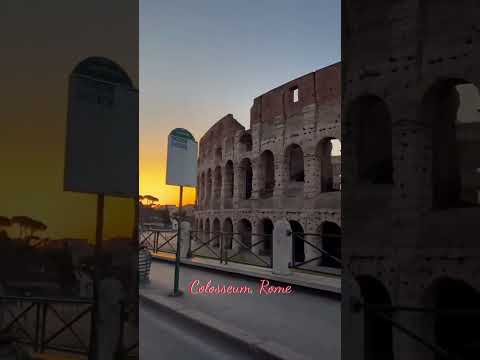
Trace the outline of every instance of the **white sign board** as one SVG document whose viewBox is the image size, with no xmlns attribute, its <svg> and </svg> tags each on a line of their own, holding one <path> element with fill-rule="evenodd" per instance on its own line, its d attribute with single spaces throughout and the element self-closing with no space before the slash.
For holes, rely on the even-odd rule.
<svg viewBox="0 0 480 360">
<path fill-rule="evenodd" d="M 124 84 L 116 84 L 80 75 L 72 74 L 70 81 L 70 87 L 67 128 L 64 181 L 64 190 L 76 192 L 101 194 L 125 197 L 133 197 L 138 196 L 138 150 L 139 144 L 138 113 L 138 91 Z"/>
<path fill-rule="evenodd" d="M 192 187 L 196 187 L 197 183 L 197 158 L 198 144 L 191 133 L 184 129 L 179 128 L 172 130 L 168 137 L 167 162 L 166 184 L 171 185 L 185 186 Z"/>
</svg>

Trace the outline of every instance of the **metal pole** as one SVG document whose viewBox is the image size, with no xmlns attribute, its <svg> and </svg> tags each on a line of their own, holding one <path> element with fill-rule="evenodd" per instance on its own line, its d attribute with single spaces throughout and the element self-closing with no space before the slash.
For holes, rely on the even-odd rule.
<svg viewBox="0 0 480 360">
<path fill-rule="evenodd" d="M 175 263 L 174 284 L 174 288 L 171 296 L 181 296 L 182 292 L 179 289 L 179 277 L 180 259 L 181 229 L 181 225 L 183 217 L 182 214 L 183 191 L 183 186 L 180 184 L 179 207 L 179 215 L 177 218 L 178 225 L 177 235 L 177 239 L 176 258 Z"/>
<path fill-rule="evenodd" d="M 96 234 L 94 252 L 94 257 L 95 261 L 94 266 L 94 284 L 93 288 L 94 294 L 94 300 L 91 321 L 90 348 L 89 359 L 98 360 L 98 341 L 97 336 L 98 330 L 97 328 L 99 315 L 98 313 L 99 305 L 98 307 L 99 297 L 99 285 L 101 277 L 100 265 L 101 263 L 102 241 L 103 235 L 104 209 L 104 194 L 98 194 L 97 197 L 96 229 Z"/>
</svg>

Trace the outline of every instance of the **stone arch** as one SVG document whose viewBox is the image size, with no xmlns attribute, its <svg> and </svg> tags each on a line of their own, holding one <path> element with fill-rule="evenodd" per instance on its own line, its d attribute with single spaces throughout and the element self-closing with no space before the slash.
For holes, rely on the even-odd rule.
<svg viewBox="0 0 480 360">
<path fill-rule="evenodd" d="M 480 292 L 476 290 L 466 282 L 448 277 L 437 278 L 426 291 L 424 298 L 424 305 L 429 308 L 444 309 L 434 314 L 424 314 L 422 320 L 424 335 L 428 338 L 433 338 L 435 344 L 456 357 L 463 359 L 477 358 L 480 350 L 480 329 L 478 325 L 480 322 L 480 315 L 478 311 L 480 304 Z M 465 311 L 464 315 L 448 313 L 447 309 Z M 435 360 L 437 359 L 430 353 L 424 358 Z M 467 312 L 472 309 L 471 313 Z"/>
<path fill-rule="evenodd" d="M 322 249 L 334 257 L 340 260 L 342 259 L 341 252 L 341 246 L 342 232 L 341 227 L 337 224 L 333 222 L 329 221 L 324 221 L 320 226 L 320 231 L 319 231 L 321 235 Z M 341 268 L 341 264 L 331 258 L 327 256 L 323 255 L 321 261 L 321 265 L 329 267 Z"/>
<path fill-rule="evenodd" d="M 219 247 L 220 241 L 219 237 L 221 236 L 221 227 L 220 220 L 217 218 L 215 218 L 213 222 L 212 231 L 212 238 L 216 238 L 212 241 L 212 246 L 215 247 Z"/>
<path fill-rule="evenodd" d="M 377 96 L 371 95 L 364 95 L 354 100 L 348 108 L 347 115 L 347 122 L 352 125 L 353 135 L 354 152 L 356 156 L 357 174 L 357 181 L 372 184 L 393 184 L 393 166 L 392 143 L 392 124 L 389 110 L 385 102 Z"/>
<path fill-rule="evenodd" d="M 209 208 L 210 206 L 212 195 L 213 183 L 212 174 L 212 170 L 209 168 L 207 172 L 206 185 L 206 207 Z"/>
<path fill-rule="evenodd" d="M 318 160 L 318 165 L 320 172 L 320 188 L 321 192 L 329 192 L 341 190 L 341 144 L 339 140 L 333 137 L 328 137 L 321 140 L 318 144 L 316 150 L 316 156 Z"/>
<path fill-rule="evenodd" d="M 203 201 L 205 200 L 206 185 L 205 184 L 205 172 L 202 172 L 201 176 L 200 185 L 200 200 Z"/>
<path fill-rule="evenodd" d="M 274 226 L 273 222 L 270 218 L 266 217 L 257 222 L 257 226 L 256 230 L 258 241 L 264 241 L 260 247 L 260 255 L 269 255 L 272 253 L 273 237 L 273 232 Z"/>
<path fill-rule="evenodd" d="M 391 324 L 376 315 L 374 311 L 365 307 L 363 311 L 364 319 L 364 359 L 375 360 L 393 360 L 393 336 Z M 363 275 L 356 278 L 356 280 L 359 285 L 364 304 L 375 306 L 376 305 L 382 305 L 391 306 L 392 304 L 390 296 L 387 290 L 380 281 L 373 277 L 368 275 Z"/>
<path fill-rule="evenodd" d="M 240 152 L 248 152 L 252 150 L 252 137 L 250 133 L 246 132 L 242 134 L 239 140 L 240 148 Z"/>
<path fill-rule="evenodd" d="M 260 191 L 260 198 L 269 198 L 273 196 L 274 189 L 275 185 L 275 171 L 274 156 L 271 150 L 265 150 L 260 157 L 260 173 L 259 171 L 261 188 Z"/>
<path fill-rule="evenodd" d="M 251 248 L 252 242 L 252 225 L 251 223 L 248 219 L 244 218 L 238 222 L 238 226 L 239 240 L 240 241 L 245 245 L 243 246 L 240 245 L 240 249 L 246 250 L 247 248 Z"/>
<path fill-rule="evenodd" d="M 293 220 L 289 221 L 292 233 L 292 243 L 293 259 L 295 263 L 305 261 L 305 245 L 303 240 L 305 238 L 303 226 L 297 221 Z"/>
<path fill-rule="evenodd" d="M 253 184 L 253 173 L 252 166 L 251 162 L 249 158 L 245 158 L 240 162 L 239 169 L 239 175 L 238 179 L 239 181 L 240 199 L 250 199 L 252 194 Z"/>
<path fill-rule="evenodd" d="M 197 237 L 200 241 L 204 241 L 204 222 L 202 218 L 200 218 L 199 221 L 199 226 L 198 230 Z"/>
<path fill-rule="evenodd" d="M 289 182 L 305 182 L 304 154 L 301 146 L 297 144 L 291 144 L 286 148 L 285 153 L 285 157 L 287 174 L 287 178 Z"/>
<path fill-rule="evenodd" d="M 233 224 L 232 219 L 228 217 L 224 219 L 223 227 L 224 245 L 225 249 L 232 249 L 232 245 L 234 233 Z"/>
<path fill-rule="evenodd" d="M 421 102 L 419 116 L 421 122 L 425 124 L 428 130 L 426 142 L 431 143 L 432 209 L 443 209 L 457 207 L 478 206 L 480 202 L 480 169 L 479 165 L 480 157 L 480 95 L 478 87 L 466 81 L 458 79 L 438 80 L 426 93 Z"/>
<path fill-rule="evenodd" d="M 209 241 L 211 237 L 211 233 L 210 220 L 209 218 L 206 218 L 205 222 L 204 231 L 204 236 L 203 240 L 206 242 L 208 242 Z"/>
<path fill-rule="evenodd" d="M 222 160 L 222 146 L 221 148 L 220 146 L 216 148 L 215 153 L 215 161 L 217 162 L 221 162 Z"/>
<path fill-rule="evenodd" d="M 230 159 L 226 164 L 224 168 L 224 208 L 232 208 L 233 204 L 232 202 L 234 194 L 234 167 L 233 163 Z"/>
<path fill-rule="evenodd" d="M 220 166 L 215 167 L 214 176 L 214 199 L 213 203 L 214 203 L 216 208 L 218 208 L 220 203 L 221 194 L 222 186 L 222 170 Z"/>
</svg>

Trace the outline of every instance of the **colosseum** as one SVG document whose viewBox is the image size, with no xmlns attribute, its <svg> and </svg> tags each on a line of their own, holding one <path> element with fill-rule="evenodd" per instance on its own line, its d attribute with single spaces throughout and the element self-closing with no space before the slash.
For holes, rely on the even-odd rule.
<svg viewBox="0 0 480 360">
<path fill-rule="evenodd" d="M 342 196 L 343 256 L 342 289 L 342 359 L 415 360 L 426 359 L 480 359 L 480 249 L 479 245 L 480 195 L 480 26 L 480 2 L 476 0 L 374 0 L 368 1 L 342 0 Z"/>
<path fill-rule="evenodd" d="M 289 222 L 293 235 L 291 264 L 304 264 L 309 268 L 318 267 L 334 270 L 340 266 L 331 259 L 341 257 L 340 174 L 340 137 L 341 131 L 340 110 L 340 62 L 293 80 L 254 99 L 250 114 L 250 129 L 245 129 L 230 113 L 217 122 L 202 136 L 199 145 L 197 202 L 195 214 L 195 229 L 202 235 L 201 243 L 211 240 L 212 249 L 220 247 L 220 237 L 215 238 L 215 234 L 223 234 L 225 250 L 230 253 L 246 246 L 261 259 L 272 258 L 272 236 L 276 222 L 283 219 Z M 332 254 L 331 258 L 322 254 Z"/>
</svg>

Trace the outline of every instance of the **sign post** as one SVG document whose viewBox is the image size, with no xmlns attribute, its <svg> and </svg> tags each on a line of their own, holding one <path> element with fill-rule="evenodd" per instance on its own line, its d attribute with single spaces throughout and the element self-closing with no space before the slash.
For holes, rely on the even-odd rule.
<svg viewBox="0 0 480 360">
<path fill-rule="evenodd" d="M 176 128 L 170 132 L 168 139 L 167 162 L 167 170 L 166 181 L 167 185 L 175 185 L 179 186 L 179 204 L 178 219 L 177 242 L 173 291 L 170 296 L 179 296 L 183 294 L 179 289 L 180 256 L 181 240 L 182 236 L 181 231 L 183 217 L 183 190 L 184 186 L 195 187 L 197 179 L 197 158 L 198 144 L 190 132 L 181 128 Z"/>
</svg>

